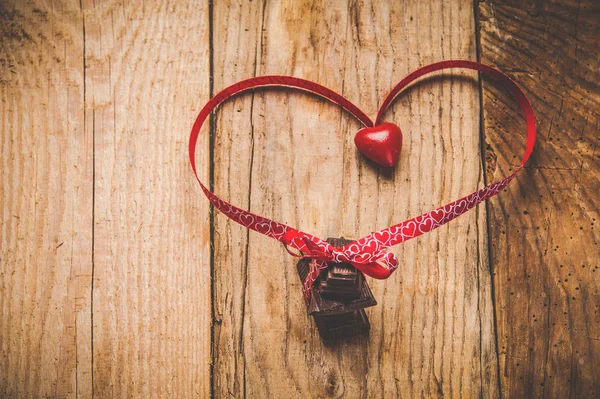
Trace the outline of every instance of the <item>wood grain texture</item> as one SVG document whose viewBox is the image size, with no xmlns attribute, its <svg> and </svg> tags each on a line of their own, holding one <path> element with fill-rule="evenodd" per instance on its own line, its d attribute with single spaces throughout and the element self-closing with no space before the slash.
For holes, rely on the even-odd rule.
<svg viewBox="0 0 600 399">
<path fill-rule="evenodd" d="M 92 137 L 84 132 L 83 39 L 82 15 L 79 5 L 72 2 L 39 0 L 35 2 L 0 1 L 0 165 L 2 179 L 0 189 L 0 398 L 89 396 L 91 392 L 91 310 L 92 230 Z"/>
<path fill-rule="evenodd" d="M 600 113 L 600 3 L 590 0 L 570 1 L 515 2 L 479 2 L 478 11 L 480 24 L 481 60 L 509 72 L 526 90 L 532 101 L 539 125 L 537 147 L 529 165 L 508 189 L 489 203 L 491 253 L 498 317 L 500 373 L 504 397 L 592 398 L 600 396 L 600 217 L 600 137 L 599 133 Z M 488 180 L 501 176 L 517 165 L 524 147 L 524 123 L 509 97 L 493 84 L 484 83 L 485 134 Z"/>
<path fill-rule="evenodd" d="M 305 309 L 293 259 L 277 242 L 247 230 L 217 213 L 215 217 L 214 292 L 214 392 L 216 397 L 367 397 L 498 396 L 496 354 L 484 206 L 431 233 L 394 249 L 402 263 L 399 271 L 388 281 L 371 281 L 379 306 L 368 310 L 372 326 L 371 336 L 324 347 Z M 394 174 L 377 168 L 357 155 L 352 139 L 360 124 L 337 107 L 310 95 L 284 90 L 262 90 L 233 99 L 222 107 L 216 117 L 214 164 L 215 191 L 233 203 L 321 237 L 338 236 L 357 238 L 465 195 L 484 185 L 479 148 L 479 101 L 476 75 L 454 72 L 416 86 L 395 103 L 385 119 L 398 122 L 406 137 L 400 163 Z M 311 79 L 345 95 L 372 116 L 386 93 L 401 77 L 421 65 L 443 59 L 476 57 L 473 3 L 464 0 L 451 4 L 434 0 L 422 2 L 296 2 L 292 5 L 272 2 L 215 2 L 213 15 L 214 85 L 216 91 L 241 79 L 262 74 L 286 74 Z"/>
<path fill-rule="evenodd" d="M 0 2 L 0 397 L 418 397 L 596 397 L 600 395 L 600 239 L 599 235 L 600 115 L 600 8 L 594 1 L 482 2 L 436 0 L 388 2 L 383 0 L 270 2 L 148 1 L 143 2 L 36 0 Z M 325 347 L 305 310 L 294 263 L 279 243 L 244 228 L 215 213 L 212 241 L 208 203 L 193 179 L 186 156 L 189 126 L 212 92 L 246 77 L 267 74 L 286 74 L 311 79 L 343 94 L 373 117 L 388 89 L 416 67 L 442 59 L 476 59 L 475 17 L 478 21 L 480 60 L 506 70 L 528 92 L 539 119 L 539 139 L 531 162 L 511 186 L 488 204 L 434 231 L 393 249 L 402 264 L 391 280 L 369 282 L 379 304 L 367 311 L 373 328 L 369 336 Z M 503 176 L 515 167 L 524 148 L 523 123 L 512 100 L 498 87 L 483 81 L 484 136 L 480 136 L 480 102 L 477 74 L 452 71 L 421 82 L 400 97 L 384 118 L 401 126 L 405 139 L 400 164 L 393 173 L 376 167 L 358 154 L 352 140 L 360 124 L 338 107 L 309 94 L 277 89 L 256 91 L 228 102 L 217 112 L 213 128 L 205 127 L 197 150 L 201 176 L 226 200 L 316 235 L 357 238 L 457 198 Z M 480 148 L 485 148 L 485 180 Z"/>
<path fill-rule="evenodd" d="M 84 1 L 86 80 L 86 132 L 95 138 L 95 171 L 93 321 L 94 333 L 94 394 L 99 397 L 180 397 L 209 396 L 210 341 L 209 224 L 207 202 L 200 200 L 200 191 L 192 176 L 186 155 L 189 130 L 197 111 L 209 97 L 208 16 L 207 2 L 153 1 L 144 3 L 112 1 Z M 199 161 L 203 178 L 208 179 L 208 156 Z M 207 153 L 208 135 L 207 131 L 198 147 Z"/>
</svg>

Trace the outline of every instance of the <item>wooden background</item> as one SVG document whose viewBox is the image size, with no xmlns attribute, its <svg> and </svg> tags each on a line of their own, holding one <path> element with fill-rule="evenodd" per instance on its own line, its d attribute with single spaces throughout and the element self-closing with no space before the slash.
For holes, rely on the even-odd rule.
<svg viewBox="0 0 600 399">
<path fill-rule="evenodd" d="M 0 0 L 0 311 L 0 397 L 436 397 L 440 396 L 593 398 L 600 396 L 600 3 L 593 1 L 358 0 L 354 1 L 235 1 Z M 370 336 L 325 347 L 305 311 L 293 260 L 277 242 L 243 228 L 211 210 L 193 178 L 186 155 L 188 133 L 197 112 L 215 91 L 244 78 L 265 74 L 287 74 L 314 80 L 346 96 L 373 117 L 386 92 L 409 71 L 436 60 L 473 59 L 502 68 L 526 90 L 536 111 L 539 125 L 537 147 L 529 164 L 505 192 L 449 224 L 394 249 L 402 266 L 388 281 L 370 281 L 379 304 L 367 311 L 373 327 Z M 226 200 L 320 236 L 359 237 L 468 194 L 516 168 L 524 148 L 524 122 L 516 105 L 502 88 L 472 73 L 452 71 L 420 83 L 398 98 L 385 118 L 402 126 L 405 142 L 399 165 L 392 174 L 360 158 L 351 141 L 360 124 L 339 108 L 311 95 L 282 90 L 263 90 L 237 97 L 220 108 L 198 143 L 202 177 Z"/>
</svg>

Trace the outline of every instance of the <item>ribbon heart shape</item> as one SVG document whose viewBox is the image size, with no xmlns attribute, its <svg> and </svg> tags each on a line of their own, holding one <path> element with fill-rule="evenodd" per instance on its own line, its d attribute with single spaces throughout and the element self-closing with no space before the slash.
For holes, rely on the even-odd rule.
<svg viewBox="0 0 600 399">
<path fill-rule="evenodd" d="M 282 242 L 289 254 L 312 259 L 309 274 L 303 285 L 304 297 L 308 300 L 311 288 L 321 271 L 331 262 L 349 262 L 366 275 L 379 279 L 387 279 L 398 267 L 399 261 L 387 248 L 430 231 L 452 220 L 503 190 L 523 167 L 533 151 L 536 135 L 536 123 L 534 111 L 525 94 L 510 77 L 491 67 L 477 62 L 464 60 L 449 60 L 428 65 L 415 70 L 400 81 L 389 93 L 383 102 L 374 122 L 349 100 L 327 88 L 311 81 L 289 76 L 272 75 L 255 77 L 238 82 L 220 91 L 205 104 L 193 125 L 189 141 L 189 157 L 192 168 L 202 190 L 214 207 L 239 224 Z M 364 136 L 376 132 L 386 130 L 385 140 L 392 138 L 393 145 L 401 144 L 401 133 L 394 128 L 381 123 L 383 115 L 398 94 L 415 80 L 427 74 L 450 68 L 463 68 L 477 71 L 491 77 L 505 86 L 521 106 L 527 125 L 527 139 L 525 153 L 518 168 L 508 176 L 475 192 L 443 206 L 359 239 L 338 249 L 321 239 L 286 225 L 252 213 L 225 202 L 209 190 L 200 180 L 197 173 L 195 154 L 196 145 L 202 125 L 216 107 L 229 98 L 241 92 L 259 87 L 272 86 L 284 86 L 314 93 L 339 105 L 357 118 L 365 127 L 356 143 L 364 151 L 371 143 L 367 142 Z M 366 154 L 376 161 L 392 165 L 397 159 L 396 147 L 391 148 L 391 152 L 380 152 L 381 148 Z M 377 141 L 377 137 L 370 136 L 371 140 Z M 290 248 L 300 252 L 294 254 Z"/>
</svg>

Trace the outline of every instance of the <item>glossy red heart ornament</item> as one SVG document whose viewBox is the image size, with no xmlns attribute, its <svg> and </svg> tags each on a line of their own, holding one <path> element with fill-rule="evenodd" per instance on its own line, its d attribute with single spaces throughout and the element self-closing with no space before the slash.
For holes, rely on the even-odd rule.
<svg viewBox="0 0 600 399">
<path fill-rule="evenodd" d="M 368 158 L 380 165 L 387 167 L 393 167 L 398 161 L 402 144 L 402 134 L 400 128 L 395 124 L 386 122 L 373 127 L 366 127 L 359 130 L 356 134 L 354 140 L 355 144 L 360 152 Z"/>
</svg>

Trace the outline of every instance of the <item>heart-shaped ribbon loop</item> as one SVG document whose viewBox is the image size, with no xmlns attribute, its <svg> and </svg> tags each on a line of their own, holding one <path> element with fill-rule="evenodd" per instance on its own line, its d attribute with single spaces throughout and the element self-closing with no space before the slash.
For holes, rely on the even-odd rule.
<svg viewBox="0 0 600 399">
<path fill-rule="evenodd" d="M 398 266 L 398 260 L 387 248 L 430 231 L 452 220 L 503 190 L 523 167 L 529 158 L 535 145 L 536 129 L 535 115 L 530 103 L 524 93 L 512 79 L 500 71 L 477 62 L 464 60 L 451 60 L 431 64 L 418 69 L 404 78 L 392 89 L 383 102 L 374 123 L 364 112 L 342 96 L 323 86 L 303 79 L 287 76 L 260 76 L 238 82 L 224 89 L 211 98 L 200 112 L 192 128 L 189 144 L 189 156 L 193 171 L 204 193 L 213 205 L 228 217 L 240 224 L 282 242 L 291 255 L 312 259 L 310 271 L 304 283 L 304 293 L 306 298 L 320 273 L 330 263 L 350 263 L 367 275 L 379 279 L 387 278 Z M 478 71 L 490 76 L 506 86 L 521 107 L 527 124 L 527 140 L 525 153 L 518 168 L 508 176 L 460 199 L 428 212 L 374 233 L 339 248 L 334 247 L 325 241 L 286 225 L 252 213 L 221 200 L 200 181 L 196 169 L 195 148 L 202 125 L 214 109 L 225 100 L 243 91 L 263 86 L 282 86 L 296 88 L 317 94 L 339 105 L 356 117 L 367 128 L 380 127 L 364 131 L 359 135 L 357 144 L 376 161 L 388 166 L 396 162 L 401 144 L 401 133 L 382 123 L 384 113 L 398 94 L 411 83 L 423 75 L 449 68 L 463 68 Z M 381 148 L 374 145 L 383 140 L 385 145 Z M 297 250 L 300 254 L 293 253 L 290 248 Z"/>
</svg>

